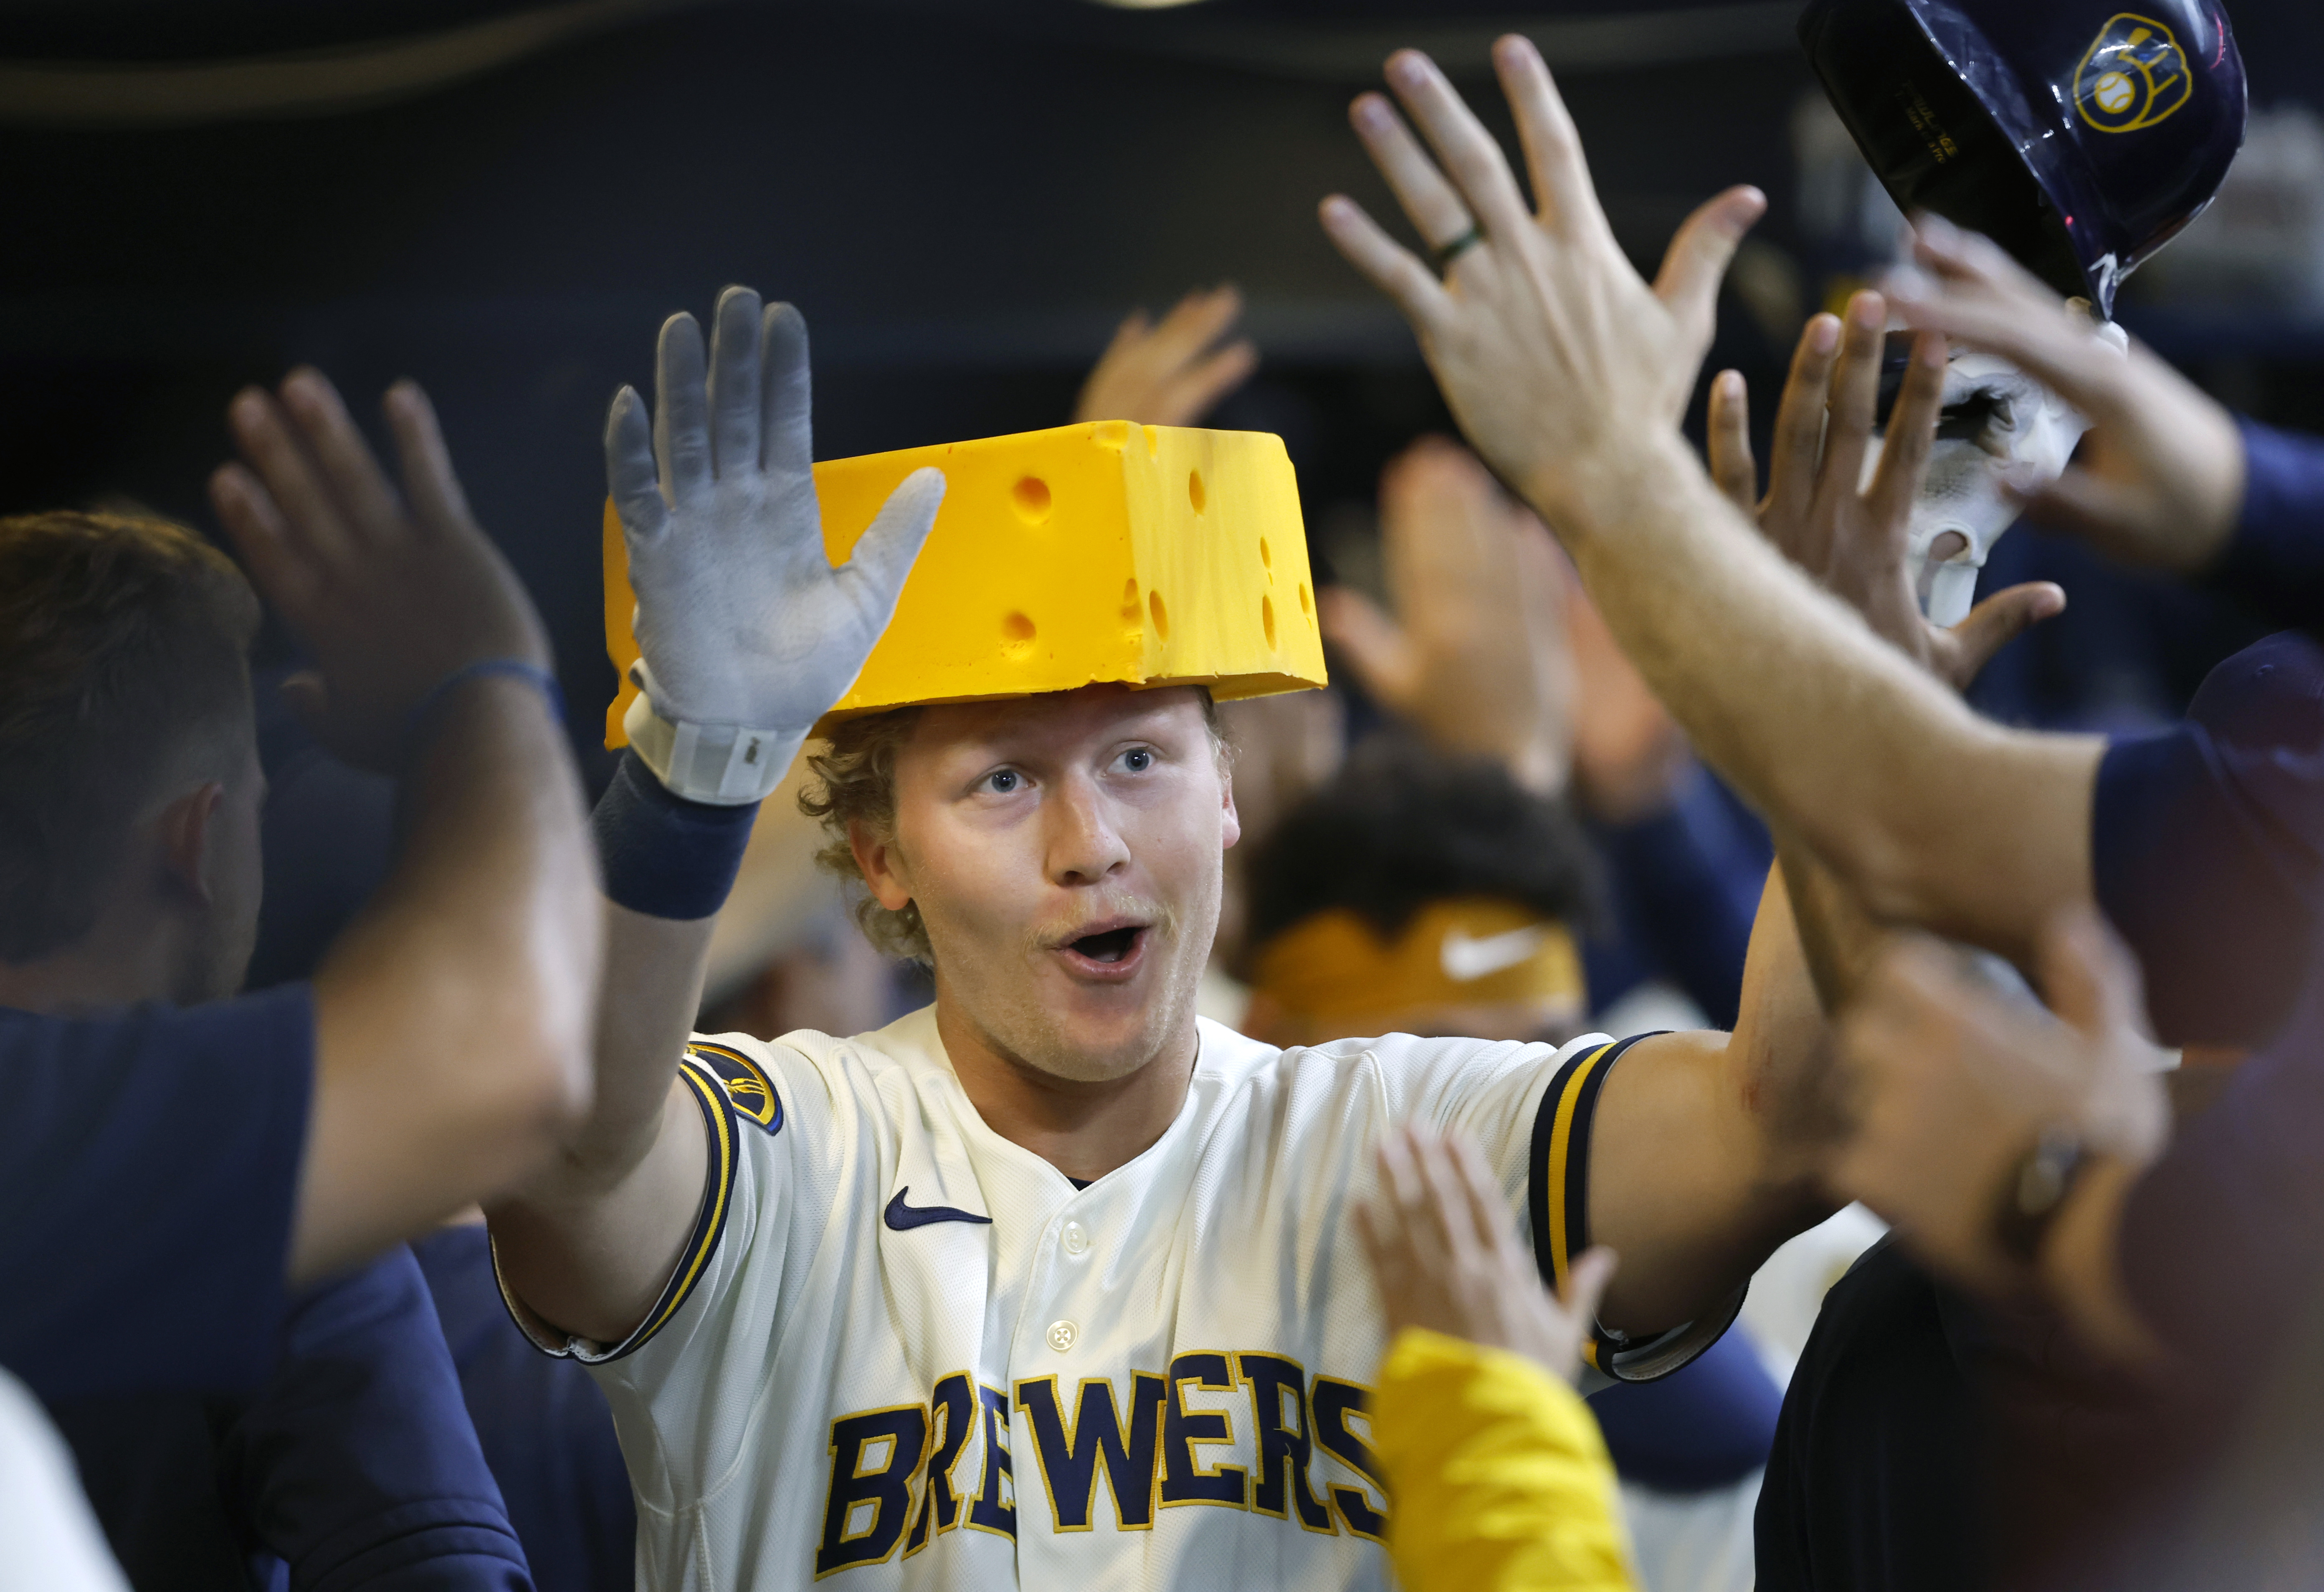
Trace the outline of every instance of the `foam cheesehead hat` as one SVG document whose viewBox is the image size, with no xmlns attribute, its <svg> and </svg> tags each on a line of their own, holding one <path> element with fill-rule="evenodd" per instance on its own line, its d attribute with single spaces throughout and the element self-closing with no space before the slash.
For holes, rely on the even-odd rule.
<svg viewBox="0 0 2324 1592">
<path fill-rule="evenodd" d="M 1798 32 L 1832 105 L 1889 194 L 1907 213 L 1922 207 L 1987 235 L 2064 296 L 2085 298 L 2109 317 L 2117 284 L 2209 203 L 2242 142 L 2247 109 L 2244 69 L 2224 11 L 2206 0 L 1810 0 Z"/>
<path fill-rule="evenodd" d="M 1384 936 L 1364 915 L 1338 906 L 1311 915 L 1267 940 L 1252 959 L 1253 991 L 1294 1018 L 1341 1036 L 1398 1026 L 1415 1012 L 1508 1003 L 1572 1004 L 1577 1016 L 1587 1001 L 1576 943 L 1567 927 L 1523 905 L 1488 897 L 1456 897 L 1425 904 L 1393 937 Z"/>
<path fill-rule="evenodd" d="M 946 475 L 945 498 L 889 625 L 850 689 L 815 728 L 819 734 L 848 718 L 894 707 L 1065 691 L 1104 681 L 1147 687 L 1200 683 L 1221 701 L 1324 686 L 1326 678 L 1296 479 L 1281 439 L 1268 434 L 1099 422 L 819 463 L 814 469 L 827 557 L 839 565 L 897 485 L 917 468 L 934 465 Z M 607 715 L 607 747 L 626 745 L 623 716 L 639 690 L 630 673 L 640 654 L 631 629 L 635 606 L 619 518 L 609 501 L 603 523 L 607 650 L 623 684 Z"/>
</svg>

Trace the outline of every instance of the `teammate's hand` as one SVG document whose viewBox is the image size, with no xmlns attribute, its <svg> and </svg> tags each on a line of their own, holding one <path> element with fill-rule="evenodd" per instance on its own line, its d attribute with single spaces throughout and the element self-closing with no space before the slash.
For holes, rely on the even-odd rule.
<svg viewBox="0 0 2324 1592">
<path fill-rule="evenodd" d="M 902 585 L 933 523 L 945 487 L 941 471 L 926 467 L 906 477 L 837 569 L 826 558 L 812 469 L 807 336 L 804 318 L 788 303 L 765 308 L 752 290 L 730 286 L 719 298 L 706 372 L 702 336 L 691 315 L 675 314 L 661 327 L 657 368 L 659 414 L 651 419 L 635 390 L 623 386 L 612 403 L 605 437 L 610 492 L 624 529 L 647 695 L 657 715 L 671 723 L 737 726 L 782 736 L 800 736 L 848 690 L 893 613 Z"/>
<path fill-rule="evenodd" d="M 1125 319 L 1089 376 L 1075 403 L 1074 421 L 1120 419 L 1143 425 L 1184 426 L 1198 425 L 1222 400 L 1247 381 L 1258 365 L 1257 349 L 1246 337 L 1222 344 L 1242 308 L 1239 291 L 1230 285 L 1188 294 L 1157 325 L 1140 308 Z"/>
<path fill-rule="evenodd" d="M 1423 438 L 1388 465 L 1382 477 L 1380 525 L 1385 571 L 1395 617 L 1351 587 L 1329 586 L 1316 593 L 1323 636 L 1342 649 L 1370 696 L 1442 750 L 1495 758 L 1526 787 L 1547 795 L 1563 789 L 1570 759 L 1572 666 L 1564 634 L 1562 557 L 1533 513 L 1511 501 L 1468 450 L 1439 438 Z"/>
<path fill-rule="evenodd" d="M 2144 1067 L 2136 965 L 2093 910 L 2061 912 L 2041 937 L 2039 971 L 2055 1015 L 2006 996 L 1969 971 L 1958 952 L 1919 936 L 1902 940 L 1884 953 L 1842 1015 L 1838 1035 L 1852 1097 L 1853 1125 L 1831 1165 L 1835 1192 L 1878 1212 L 1923 1258 L 1968 1285 L 2005 1293 L 2025 1280 L 1995 1239 L 1995 1221 L 2009 1177 L 2046 1131 L 2070 1129 L 2092 1151 L 2141 1165 L 2159 1152 L 2168 1129 L 2167 1102 L 2160 1076 Z"/>
<path fill-rule="evenodd" d="M 1480 1153 L 1470 1141 L 1406 1124 L 1388 1132 L 1379 1147 L 1381 1194 L 1377 1204 L 1357 1208 L 1357 1224 L 1379 1284 L 1390 1336 L 1407 1327 L 1417 1327 L 1525 1355 L 1558 1376 L 1573 1379 L 1605 1286 L 1615 1268 L 1615 1255 L 1601 1246 L 1575 1261 L 1562 1301 L 1542 1284 L 1529 1249 L 1518 1240 L 1510 1211 Z"/>
<path fill-rule="evenodd" d="M 2189 574 L 2204 568 L 2232 534 L 2244 494 L 2245 456 L 2240 435 L 2229 412 L 2135 340 L 2125 354 L 2094 339 L 2089 323 L 1989 241 L 1930 215 L 1915 217 L 1914 268 L 1895 271 L 1887 284 L 1889 302 L 1907 325 L 1940 333 L 2008 360 L 2080 412 L 2093 426 L 2064 474 L 2029 495 L 2027 511 L 2041 521 L 2080 534 L 2102 551 L 2131 562 Z"/>
<path fill-rule="evenodd" d="M 1877 467 L 1868 483 L 1861 479 L 1877 409 L 1886 309 L 1879 294 L 1854 295 L 1844 317 L 1814 316 L 1802 333 L 1776 415 L 1768 492 L 1760 499 L 1749 441 L 1745 384 L 1738 372 L 1724 371 L 1711 382 L 1707 448 L 1711 476 L 1786 557 L 1856 609 L 1873 630 L 1958 689 L 1965 689 L 1999 648 L 2032 624 L 2063 611 L 2066 594 L 2052 583 L 2025 583 L 1989 596 L 1950 630 L 1923 617 L 1907 555 L 1912 511 L 1925 477 L 1941 404 L 1947 351 L 1943 336 L 1926 333 L 1915 339 L 1907 373 L 1894 405 Z"/>
<path fill-rule="evenodd" d="M 1353 125 L 1428 249 L 1452 253 L 1442 277 L 1343 195 L 1323 201 L 1322 225 L 1342 253 L 1404 311 L 1462 430 L 1497 473 L 1565 530 L 1610 459 L 1627 450 L 1671 443 L 1712 336 L 1718 285 L 1742 235 L 1766 207 L 1755 189 L 1732 188 L 1697 209 L 1678 232 L 1651 288 L 1629 265 L 1599 206 L 1572 121 L 1534 44 L 1512 34 L 1495 43 L 1494 62 L 1515 117 L 1538 209 L 1530 211 L 1502 152 L 1434 64 L 1420 52 L 1402 50 L 1387 63 L 1388 83 L 1429 145 L 1426 150 L 1381 95 L 1364 94 L 1351 107 Z"/>
<path fill-rule="evenodd" d="M 223 465 L 209 482 L 213 502 L 254 583 L 316 658 L 318 668 L 286 681 L 285 693 L 331 752 L 355 766 L 394 772 L 407 755 L 411 716 L 433 688 L 466 664 L 499 658 L 549 667 L 546 634 L 519 580 L 471 517 L 428 399 L 416 384 L 403 381 L 389 390 L 383 406 L 401 465 L 401 492 L 390 483 L 332 384 L 319 372 L 300 368 L 283 381 L 279 398 L 254 387 L 237 395 L 228 409 L 229 427 L 246 464 Z"/>
</svg>

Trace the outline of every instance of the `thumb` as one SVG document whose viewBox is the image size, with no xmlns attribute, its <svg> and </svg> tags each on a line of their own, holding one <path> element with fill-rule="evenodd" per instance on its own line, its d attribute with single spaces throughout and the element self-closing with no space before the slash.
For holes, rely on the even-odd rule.
<svg viewBox="0 0 2324 1592">
<path fill-rule="evenodd" d="M 2144 1030 L 2140 1011 L 2143 1000 L 2139 971 L 2129 952 L 2091 906 L 2080 905 L 2060 910 L 2043 928 L 2039 949 L 2039 970 L 2047 1003 L 2058 1016 L 2089 1039 L 2100 1041 Z"/>
<path fill-rule="evenodd" d="M 1602 1297 L 1617 1268 L 1618 1260 L 1615 1251 L 1602 1245 L 1594 1246 L 1575 1260 L 1570 1268 L 1559 1304 L 1572 1318 L 1585 1334 L 1592 1330 Z"/>
<path fill-rule="evenodd" d="M 1739 186 L 1727 189 L 1698 207 L 1674 235 L 1653 290 L 1682 324 L 1707 340 L 1713 322 L 1718 288 L 1743 235 L 1766 210 L 1767 199 L 1756 187 Z"/>
<path fill-rule="evenodd" d="M 892 615 L 903 586 L 932 529 L 945 492 L 946 479 L 940 470 L 927 465 L 910 474 L 896 489 L 852 549 L 848 562 L 836 575 L 840 582 L 855 588 L 854 594 L 868 611 L 876 612 L 882 628 Z"/>
<path fill-rule="evenodd" d="M 1957 649 L 1950 671 L 1956 689 L 1965 689 L 2002 646 L 2033 625 L 2063 612 L 2067 603 L 2064 590 L 2052 582 L 2033 582 L 2007 588 L 1979 603 L 1950 631 Z"/>
<path fill-rule="evenodd" d="M 1368 595 L 1342 584 L 1320 588 L 1315 594 L 1318 621 L 1323 638 L 1343 652 L 1368 695 L 1390 710 L 1400 710 L 1413 694 L 1418 666 L 1416 649 L 1401 626 Z"/>
</svg>

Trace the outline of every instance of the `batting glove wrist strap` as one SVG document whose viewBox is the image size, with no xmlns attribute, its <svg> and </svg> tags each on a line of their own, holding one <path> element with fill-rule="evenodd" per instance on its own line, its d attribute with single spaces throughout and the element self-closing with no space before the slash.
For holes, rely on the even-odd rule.
<svg viewBox="0 0 2324 1592">
<path fill-rule="evenodd" d="M 755 805 L 763 801 L 780 783 L 807 738 L 807 732 L 757 729 L 733 724 L 703 724 L 670 721 L 654 709 L 650 672 L 639 665 L 643 689 L 624 715 L 624 723 L 632 750 L 670 794 L 688 801 L 717 805 Z"/>
</svg>

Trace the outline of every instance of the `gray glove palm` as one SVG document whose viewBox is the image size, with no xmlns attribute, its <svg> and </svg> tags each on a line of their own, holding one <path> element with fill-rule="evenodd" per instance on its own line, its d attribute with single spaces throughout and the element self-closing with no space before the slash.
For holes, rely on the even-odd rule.
<svg viewBox="0 0 2324 1592">
<path fill-rule="evenodd" d="M 658 416 L 650 421 L 642 399 L 627 386 L 613 400 L 605 438 L 610 492 L 622 524 L 633 590 L 642 695 L 627 718 L 632 744 L 674 795 L 729 805 L 762 799 L 777 785 L 813 723 L 848 690 L 888 622 L 945 493 L 942 473 L 922 468 L 902 482 L 840 567 L 826 559 L 811 465 L 810 388 L 806 322 L 788 303 L 765 308 L 752 290 L 731 286 L 719 297 L 707 365 L 698 325 L 683 312 L 663 325 L 657 354 Z"/>
</svg>

